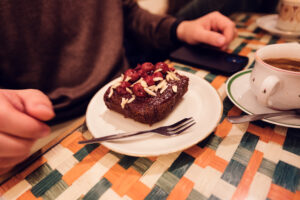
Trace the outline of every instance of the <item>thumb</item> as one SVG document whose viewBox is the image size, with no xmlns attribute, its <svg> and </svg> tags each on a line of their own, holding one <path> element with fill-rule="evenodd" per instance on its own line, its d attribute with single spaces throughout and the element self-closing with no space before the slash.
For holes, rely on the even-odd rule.
<svg viewBox="0 0 300 200">
<path fill-rule="evenodd" d="M 226 38 L 221 34 L 213 31 L 203 30 L 199 36 L 199 42 L 205 43 L 213 46 L 220 47 L 224 46 L 226 42 Z"/>
<path fill-rule="evenodd" d="M 18 96 L 22 99 L 24 106 L 25 112 L 31 116 L 39 120 L 46 121 L 52 119 L 55 115 L 52 104 L 48 97 L 43 93 L 38 90 L 29 89 L 25 90 L 19 90 L 18 92 Z"/>
</svg>

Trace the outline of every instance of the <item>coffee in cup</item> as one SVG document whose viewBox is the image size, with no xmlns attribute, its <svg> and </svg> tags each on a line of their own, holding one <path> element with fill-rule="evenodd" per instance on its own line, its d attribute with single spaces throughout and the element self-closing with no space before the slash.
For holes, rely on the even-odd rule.
<svg viewBox="0 0 300 200">
<path fill-rule="evenodd" d="M 257 98 L 258 102 L 267 107 L 280 110 L 284 110 L 295 109 L 300 108 L 300 43 L 285 43 L 283 44 L 278 44 L 268 45 L 257 50 L 255 59 L 255 64 L 250 77 L 250 82 L 251 90 Z"/>
<path fill-rule="evenodd" d="M 279 17 L 277 23 L 277 28 L 282 30 L 285 31 L 289 31 L 296 32 L 300 31 L 300 0 L 282 0 L 280 5 L 279 8 Z"/>
</svg>

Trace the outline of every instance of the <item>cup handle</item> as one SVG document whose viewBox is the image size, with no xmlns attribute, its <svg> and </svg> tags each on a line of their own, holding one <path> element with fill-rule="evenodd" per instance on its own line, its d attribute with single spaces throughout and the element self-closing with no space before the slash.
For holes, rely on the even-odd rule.
<svg viewBox="0 0 300 200">
<path fill-rule="evenodd" d="M 263 103 L 263 104 L 268 106 L 269 102 L 268 104 L 269 97 L 279 88 L 280 81 L 278 77 L 276 76 L 268 76 L 262 83 L 260 89 L 260 95 L 259 93 L 258 98 L 259 102 Z"/>
</svg>

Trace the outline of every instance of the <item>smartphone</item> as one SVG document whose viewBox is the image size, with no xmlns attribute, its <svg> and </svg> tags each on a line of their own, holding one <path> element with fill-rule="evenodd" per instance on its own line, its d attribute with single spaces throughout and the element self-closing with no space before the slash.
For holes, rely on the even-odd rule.
<svg viewBox="0 0 300 200">
<path fill-rule="evenodd" d="M 248 63 L 248 57 L 228 53 L 220 50 L 216 48 L 204 45 L 198 45 L 194 46 L 186 45 L 180 47 L 174 51 L 170 53 L 170 59 L 176 62 L 176 61 L 185 64 L 198 68 L 207 70 L 211 72 L 216 74 L 220 74 L 229 76 L 243 69 Z"/>
</svg>

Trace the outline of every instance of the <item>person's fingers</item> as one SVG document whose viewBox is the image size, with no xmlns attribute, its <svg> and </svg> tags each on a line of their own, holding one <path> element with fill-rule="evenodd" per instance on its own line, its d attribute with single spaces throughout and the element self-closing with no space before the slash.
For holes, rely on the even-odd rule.
<svg viewBox="0 0 300 200">
<path fill-rule="evenodd" d="M 17 157 L 29 155 L 30 151 L 31 148 L 34 142 L 34 140 L 26 139 L 24 139 L 6 134 L 4 133 L 0 133 L 0 157 Z"/>
<path fill-rule="evenodd" d="M 25 109 L 26 113 L 35 118 L 40 120 L 45 121 L 52 119 L 55 116 L 52 104 L 48 97 L 40 91 L 39 90 L 27 89 L 28 90 L 17 91 L 18 96 L 23 100 L 23 102 Z"/>
<path fill-rule="evenodd" d="M 211 14 L 212 19 L 212 29 L 215 31 L 223 32 L 222 33 L 226 39 L 226 42 L 225 42 L 227 45 L 235 38 L 236 34 L 236 30 L 234 22 L 233 22 L 227 17 L 218 12 L 215 12 Z"/>
<path fill-rule="evenodd" d="M 50 132 L 50 127 L 36 119 L 16 109 L 7 99 L 1 92 L 0 94 L 0 132 L 1 132 L 24 138 L 30 138 L 35 139 L 43 137 L 49 134 Z"/>
<path fill-rule="evenodd" d="M 215 32 L 203 29 L 199 34 L 198 41 L 198 43 L 205 43 L 214 46 L 218 47 L 222 47 L 226 42 L 226 39 L 222 34 Z"/>
<path fill-rule="evenodd" d="M 20 156 L 16 157 L 0 157 L 1 168 L 5 168 L 3 169 L 13 167 L 19 163 L 20 163 L 26 159 L 27 158 L 29 157 L 27 156 Z"/>
</svg>

